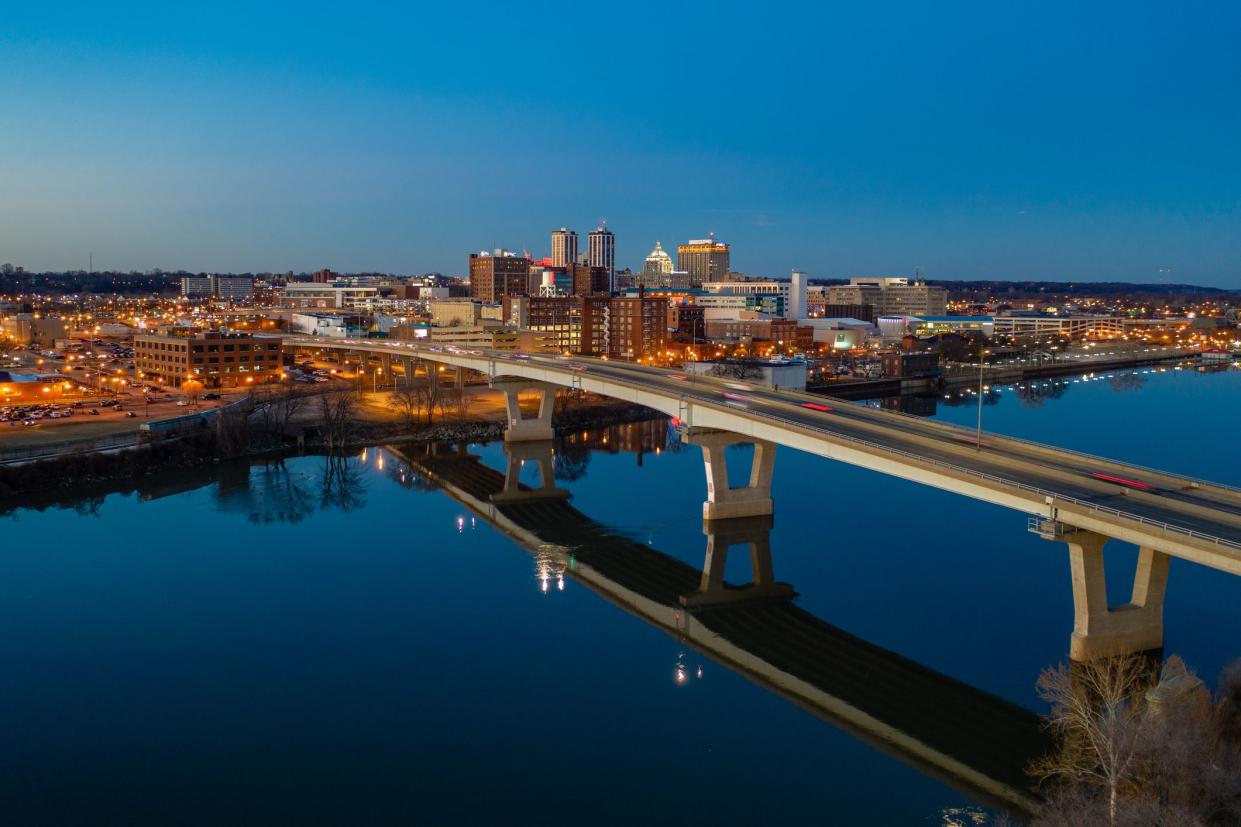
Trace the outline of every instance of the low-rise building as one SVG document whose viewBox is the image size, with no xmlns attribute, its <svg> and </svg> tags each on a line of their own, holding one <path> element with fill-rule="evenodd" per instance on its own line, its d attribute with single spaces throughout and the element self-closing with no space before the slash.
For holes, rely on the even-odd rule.
<svg viewBox="0 0 1241 827">
<path fill-rule="evenodd" d="M 0 324 L 0 332 L 4 337 L 12 339 L 18 345 L 33 345 L 41 347 L 52 347 L 58 338 L 68 338 L 69 330 L 67 322 L 59 318 L 49 318 L 30 313 L 20 313 L 4 318 Z"/>
<path fill-rule="evenodd" d="M 337 309 L 352 308 L 362 301 L 379 298 L 379 288 L 372 286 L 359 286 L 339 284 L 322 284 L 310 282 L 295 282 L 287 285 L 280 297 L 280 303 L 282 307 L 316 309 Z"/>
<path fill-rule="evenodd" d="M 144 334 L 134 337 L 135 378 L 155 380 L 179 387 L 186 378 L 198 379 L 208 387 L 235 387 L 280 380 L 282 373 L 282 341 L 280 337 L 254 335 L 236 332 L 171 330 L 166 332 Z"/>
</svg>

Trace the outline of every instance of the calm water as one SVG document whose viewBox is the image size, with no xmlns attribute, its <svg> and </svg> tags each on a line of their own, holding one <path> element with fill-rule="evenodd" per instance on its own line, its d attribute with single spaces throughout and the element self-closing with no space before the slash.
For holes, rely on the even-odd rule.
<svg viewBox="0 0 1241 827">
<path fill-rule="evenodd" d="M 934 824 L 970 799 L 686 646 L 569 577 L 563 587 L 521 546 L 421 479 L 392 451 L 372 449 L 344 464 L 307 456 L 276 465 L 227 466 L 62 508 L 18 509 L 0 521 L 0 822 L 13 824 L 136 823 L 670 823 L 686 821 Z M 777 456 L 772 554 L 776 577 L 795 586 L 800 608 L 867 641 L 1033 711 L 1038 670 L 1065 657 L 1072 623 L 1068 563 L 1063 548 L 1026 534 L 1023 515 L 783 449 Z M 1168 371 L 994 392 L 983 410 L 985 428 L 1241 485 L 1235 430 L 1241 372 Z M 670 557 L 701 568 L 705 543 L 700 516 L 705 487 L 699 452 L 666 444 L 661 426 L 649 424 L 578 436 L 557 453 L 558 485 L 571 491 L 576 511 Z M 1241 651 L 1241 580 L 1174 560 L 1166 608 L 1166 649 L 1180 653 L 1208 679 Z M 977 410 L 970 399 L 937 401 L 937 417 L 972 426 Z M 1111 586 L 1122 593 L 1133 556 L 1123 548 L 1109 556 Z M 505 469 L 503 445 L 471 446 L 490 468 Z M 746 556 L 735 552 L 728 565 L 729 580 L 749 580 Z"/>
</svg>

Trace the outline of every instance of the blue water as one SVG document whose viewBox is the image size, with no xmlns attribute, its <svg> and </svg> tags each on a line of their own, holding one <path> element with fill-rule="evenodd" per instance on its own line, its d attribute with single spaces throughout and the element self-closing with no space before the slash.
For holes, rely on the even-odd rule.
<svg viewBox="0 0 1241 827">
<path fill-rule="evenodd" d="M 176 823 L 197 824 L 775 822 L 932 824 L 970 799 L 718 665 L 570 579 L 544 591 L 531 555 L 444 494 L 426 488 L 389 452 L 372 448 L 335 474 L 323 457 L 292 458 L 280 466 L 226 466 L 153 497 L 117 493 L 78 508 L 18 509 L 0 522 L 0 822 L 16 824 Z M 1040 669 L 1065 658 L 1072 624 L 1068 563 L 1063 548 L 1027 534 L 1023 515 L 784 449 L 777 456 L 772 547 L 776 577 L 795 585 L 801 607 L 853 634 L 1015 703 L 1038 710 L 1033 685 Z M 1171 371 L 1049 387 L 1041 404 L 1000 388 L 984 407 L 984 428 L 1241 485 L 1234 433 L 1241 374 Z M 640 454 L 635 429 L 615 428 L 561 448 L 561 480 L 577 510 L 696 567 L 702 564 L 703 471 L 698 451 L 662 445 L 649 429 Z M 1182 654 L 1208 681 L 1241 651 L 1241 580 L 1174 560 L 1166 606 L 1166 650 Z M 977 410 L 971 399 L 938 401 L 937 417 L 972 426 Z M 1109 584 L 1120 595 L 1131 575 L 1132 553 L 1109 553 Z M 504 469 L 503 447 L 472 446 L 492 468 Z M 747 580 L 744 554 L 728 563 L 732 579 Z M 674 679 L 681 662 L 691 679 Z"/>
</svg>

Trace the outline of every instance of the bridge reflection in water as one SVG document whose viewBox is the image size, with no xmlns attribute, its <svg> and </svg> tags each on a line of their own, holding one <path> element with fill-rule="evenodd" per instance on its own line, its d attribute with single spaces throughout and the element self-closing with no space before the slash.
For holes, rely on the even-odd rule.
<svg viewBox="0 0 1241 827">
<path fill-rule="evenodd" d="M 509 474 L 489 468 L 464 448 L 439 445 L 388 448 L 413 470 L 533 553 L 542 589 L 563 588 L 563 578 L 570 578 L 750 680 L 980 802 L 1021 815 L 1030 812 L 1036 797 L 1024 767 L 1049 747 L 1036 714 L 847 633 L 791 603 L 792 587 L 775 580 L 769 539 L 772 517 L 703 520 L 706 550 L 701 571 L 599 523 L 572 507 L 564 493 L 544 477 L 538 489 L 517 483 L 520 463 L 536 461 L 544 472 L 552 465 L 552 442 L 506 446 Z M 748 546 L 753 582 L 734 585 L 723 581 L 724 559 L 737 546 Z"/>
</svg>

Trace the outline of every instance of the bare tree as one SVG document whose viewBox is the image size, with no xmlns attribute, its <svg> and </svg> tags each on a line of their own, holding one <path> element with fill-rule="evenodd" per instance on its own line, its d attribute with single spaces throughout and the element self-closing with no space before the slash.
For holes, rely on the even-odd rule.
<svg viewBox="0 0 1241 827">
<path fill-rule="evenodd" d="M 329 452 L 343 448 L 353 427 L 356 399 L 350 390 L 336 390 L 320 396 L 320 414 L 323 433 Z"/>
<path fill-rule="evenodd" d="M 431 381 L 415 386 L 415 391 L 418 396 L 420 407 L 425 408 L 428 425 L 432 424 L 434 410 L 437 405 L 442 407 L 443 393 L 441 385 L 433 377 Z"/>
<path fill-rule="evenodd" d="M 291 423 L 310 404 L 309 393 L 292 386 L 280 385 L 264 400 L 261 414 L 264 430 L 270 435 L 283 436 Z"/>
<path fill-rule="evenodd" d="M 394 388 L 388 395 L 388 407 L 401 415 L 407 428 L 412 428 L 417 420 L 422 396 L 420 389 L 409 383 L 405 383 Z"/>
<path fill-rule="evenodd" d="M 1115 827 L 1118 802 L 1122 791 L 1136 783 L 1137 756 L 1143 728 L 1145 690 L 1150 684 L 1149 666 L 1143 658 L 1115 657 L 1095 660 L 1070 666 L 1063 664 L 1043 670 L 1037 682 L 1038 694 L 1051 705 L 1049 724 L 1059 737 L 1061 749 L 1035 762 L 1032 773 L 1045 779 L 1058 778 L 1071 784 L 1103 787 L 1106 794 L 1108 823 Z"/>
<path fill-rule="evenodd" d="M 1111 825 L 1232 825 L 1241 823 L 1241 739 L 1236 738 L 1234 701 L 1241 696 L 1241 669 L 1226 671 L 1218 699 L 1213 700 L 1201 681 L 1174 655 L 1164 664 L 1159 681 L 1153 686 L 1151 660 L 1140 654 L 1045 670 L 1039 680 L 1039 693 L 1052 704 L 1050 725 L 1061 736 L 1058 751 L 1033 764 L 1032 771 L 1046 779 L 1058 778 L 1035 824 L 1050 826 L 1107 823 Z"/>
<path fill-rule="evenodd" d="M 762 374 L 758 367 L 750 361 L 743 359 L 725 359 L 717 362 L 710 368 L 710 375 L 722 378 L 728 378 L 740 380 L 761 378 Z"/>
</svg>

